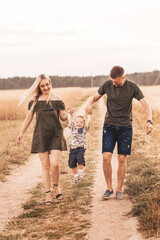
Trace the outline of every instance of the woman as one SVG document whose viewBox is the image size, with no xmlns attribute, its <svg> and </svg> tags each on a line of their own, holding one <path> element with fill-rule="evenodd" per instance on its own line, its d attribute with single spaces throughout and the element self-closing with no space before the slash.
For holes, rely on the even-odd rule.
<svg viewBox="0 0 160 240">
<path fill-rule="evenodd" d="M 42 177 L 44 184 L 46 195 L 46 199 L 45 204 L 49 205 L 53 204 L 51 196 L 50 187 L 50 171 L 51 169 L 54 190 L 57 198 L 59 200 L 63 199 L 63 196 L 58 186 L 59 177 L 59 173 L 60 155 L 62 150 L 66 150 L 66 142 L 63 136 L 63 130 L 60 123 L 59 118 L 63 121 L 67 120 L 67 113 L 63 110 L 65 110 L 65 106 L 59 97 L 53 92 L 52 88 L 52 84 L 50 78 L 44 74 L 40 74 L 36 79 L 32 86 L 25 92 L 21 99 L 19 104 L 32 98 L 28 106 L 29 111 L 24 121 L 19 135 L 17 139 L 18 143 L 22 143 L 24 133 L 30 124 L 33 118 L 35 111 L 36 113 L 36 123 L 34 132 L 33 136 L 31 153 L 38 153 L 42 166 Z"/>
</svg>

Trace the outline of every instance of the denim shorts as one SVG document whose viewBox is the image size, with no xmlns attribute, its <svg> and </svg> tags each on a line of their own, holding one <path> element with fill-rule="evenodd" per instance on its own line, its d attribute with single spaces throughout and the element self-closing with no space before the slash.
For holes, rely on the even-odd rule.
<svg viewBox="0 0 160 240">
<path fill-rule="evenodd" d="M 69 159 L 68 164 L 70 168 L 74 168 L 77 167 L 77 162 L 79 166 L 80 165 L 81 165 L 85 166 L 85 162 L 84 157 L 85 149 L 82 147 L 78 147 L 74 149 L 71 149 L 70 147 Z"/>
<path fill-rule="evenodd" d="M 105 123 L 104 122 L 103 131 L 103 137 L 102 152 L 109 152 L 113 153 L 114 148 L 117 141 L 118 154 L 129 155 L 131 154 L 132 135 L 132 127 L 131 125 L 125 126 L 116 126 Z"/>
</svg>

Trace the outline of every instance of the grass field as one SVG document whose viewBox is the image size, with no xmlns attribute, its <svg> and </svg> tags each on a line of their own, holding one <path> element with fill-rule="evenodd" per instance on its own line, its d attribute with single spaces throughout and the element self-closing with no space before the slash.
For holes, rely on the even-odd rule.
<svg viewBox="0 0 160 240">
<path fill-rule="evenodd" d="M 67 160 L 68 158 L 68 152 L 63 152 L 61 164 L 61 173 L 60 188 L 63 189 L 63 193 L 65 197 L 64 201 L 60 203 L 56 201 L 54 194 L 53 195 L 54 202 L 53 206 L 44 207 L 42 204 L 42 200 L 44 196 L 43 191 L 44 193 L 43 185 L 39 184 L 36 189 L 32 190 L 32 197 L 24 206 L 24 213 L 19 216 L 9 223 L 4 232 L 0 235 L 0 239 L 11 239 L 9 240 L 18 239 L 67 239 L 73 240 L 76 239 L 85 239 L 87 231 L 91 224 L 89 216 L 91 210 L 92 204 L 92 189 L 94 173 L 96 161 L 96 155 L 94 149 L 99 146 L 97 135 L 97 131 L 100 131 L 99 127 L 100 125 L 97 119 L 97 115 L 99 110 L 95 106 L 91 128 L 89 134 L 90 139 L 95 139 L 92 144 L 92 140 L 88 140 L 87 144 L 89 149 L 86 152 L 86 158 L 85 179 L 78 184 L 73 186 L 73 176 L 68 166 Z"/>
<path fill-rule="evenodd" d="M 9 174 L 14 166 L 20 165 L 25 163 L 28 158 L 30 154 L 31 142 L 33 132 L 34 124 L 34 120 L 30 125 L 25 134 L 25 140 L 21 146 L 16 141 L 18 135 L 23 121 L 26 115 L 27 111 L 27 106 L 25 105 L 19 107 L 18 104 L 20 97 L 24 91 L 20 90 L 10 90 L 8 91 L 0 91 L 0 130 L 1 128 L 0 135 L 0 181 L 5 181 L 5 176 Z M 97 90 L 95 88 L 91 89 L 71 88 L 65 88 L 63 89 L 55 89 L 55 92 L 61 97 L 64 102 L 66 106 L 72 106 L 75 111 L 80 104 Z M 67 121 L 62 124 L 64 128 L 67 124 Z M 74 102 L 73 100 L 74 97 Z"/>
<path fill-rule="evenodd" d="M 24 119 L 26 115 L 27 111 L 27 105 L 23 104 L 19 106 L 18 105 L 20 98 L 24 92 L 26 90 L 0 90 L 0 120 L 7 120 Z M 73 105 L 75 106 L 73 107 L 77 107 L 80 103 L 81 100 L 83 103 L 83 99 L 92 94 L 96 91 L 96 88 L 83 88 L 85 89 L 79 88 L 57 88 L 53 90 L 55 91 L 54 92 L 58 94 L 67 106 L 69 105 Z M 73 98 L 74 100 L 74 104 L 73 103 Z"/>
<path fill-rule="evenodd" d="M 146 118 L 142 108 L 138 104 L 134 104 L 133 113 L 134 111 L 134 122 L 133 127 L 134 131 L 133 138 L 132 151 L 132 155 L 128 159 L 128 177 L 126 183 L 126 191 L 129 195 L 134 204 L 132 209 L 131 214 L 138 217 L 139 224 L 139 228 L 143 233 L 146 238 L 154 236 L 158 238 L 159 234 L 160 222 L 160 162 L 160 151 L 159 153 L 160 145 L 160 126 L 159 122 L 160 116 L 160 111 L 154 110 L 153 108 L 153 115 L 154 129 L 151 135 L 147 136 L 145 132 Z"/>
<path fill-rule="evenodd" d="M 30 239 L 85 239 L 88 227 L 90 227 L 90 211 L 92 207 L 92 189 L 96 157 L 94 149 L 99 146 L 97 135 L 100 131 L 98 119 L 99 111 L 96 105 L 92 119 L 91 127 L 89 135 L 88 149 L 86 153 L 87 162 L 85 171 L 86 175 L 84 180 L 77 185 L 72 186 L 72 175 L 67 165 L 66 161 L 68 153 L 64 152 L 62 157 L 61 170 L 62 168 L 60 186 L 66 198 L 63 203 L 58 203 L 54 199 L 54 206 L 45 208 L 41 204 L 43 196 L 43 184 L 38 185 L 32 192 L 32 197 L 24 206 L 24 213 L 11 221 L 0 236 L 1 240 Z M 139 228 L 146 238 L 150 238 L 154 236 L 158 237 L 160 213 L 159 209 L 160 163 L 160 156 L 159 152 L 160 146 L 160 109 L 157 103 L 160 99 L 159 91 L 160 93 L 160 86 L 156 87 L 143 87 L 143 91 L 150 102 L 153 109 L 154 132 L 148 137 L 145 132 L 146 118 L 143 110 L 137 102 L 134 102 L 133 109 L 134 120 L 133 125 L 134 130 L 133 141 L 132 154 L 129 158 L 128 163 L 128 169 L 126 181 L 126 191 L 133 202 L 133 207 L 130 214 L 134 216 L 138 216 L 139 224 Z M 0 126 L 2 130 L 0 134 L 0 146 L 1 160 L 0 158 L 1 181 L 5 181 L 5 175 L 10 173 L 13 166 L 25 163 L 30 153 L 31 138 L 33 130 L 34 122 L 27 131 L 24 144 L 20 146 L 16 144 L 16 138 L 19 132 L 22 122 L 22 116 L 18 118 L 14 119 L 12 112 L 6 117 L 13 120 L 0 120 Z M 57 93 L 61 96 L 66 105 L 70 105 L 76 109 L 83 103 L 88 96 L 94 93 L 97 89 L 89 89 L 72 88 L 68 89 L 56 89 Z M 22 95 L 22 91 L 12 94 L 8 98 L 12 106 L 10 109 L 16 105 L 12 105 L 13 97 Z M 0 97 L 1 105 L 5 106 L 4 98 Z M 25 108 L 23 117 L 27 113 Z M 7 95 L 5 90 L 4 95 Z"/>
</svg>

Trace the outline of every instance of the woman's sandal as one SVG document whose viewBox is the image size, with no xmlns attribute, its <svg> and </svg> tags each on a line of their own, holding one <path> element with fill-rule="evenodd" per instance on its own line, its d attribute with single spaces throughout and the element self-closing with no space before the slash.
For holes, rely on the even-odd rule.
<svg viewBox="0 0 160 240">
<path fill-rule="evenodd" d="M 49 205 L 53 204 L 53 201 L 45 201 L 44 205 L 45 203 L 45 205 Z M 46 193 L 50 193 L 52 191 L 46 191 L 48 192 L 44 192 Z"/>
<path fill-rule="evenodd" d="M 60 193 L 56 195 L 56 199 L 58 199 L 58 200 L 63 200 L 63 194 L 62 193 Z M 54 186 L 58 186 L 58 184 L 53 184 L 53 189 L 54 189 Z M 61 196 L 62 196 L 62 197 Z M 61 198 L 60 197 L 61 197 Z"/>
</svg>

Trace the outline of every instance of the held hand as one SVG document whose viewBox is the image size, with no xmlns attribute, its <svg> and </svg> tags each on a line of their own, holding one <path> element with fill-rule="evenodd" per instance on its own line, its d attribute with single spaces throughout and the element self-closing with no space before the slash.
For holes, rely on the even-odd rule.
<svg viewBox="0 0 160 240">
<path fill-rule="evenodd" d="M 17 141 L 20 145 L 23 141 L 23 134 L 20 134 L 17 139 Z"/>
<path fill-rule="evenodd" d="M 146 131 L 147 135 L 151 133 L 153 129 L 153 125 L 149 122 L 147 122 L 146 129 Z"/>
<path fill-rule="evenodd" d="M 66 111 L 68 112 L 66 113 L 72 114 L 73 112 L 73 111 L 72 107 L 67 107 Z"/>
<path fill-rule="evenodd" d="M 92 115 L 92 107 L 88 106 L 85 108 L 85 110 L 86 114 L 91 115 Z"/>
</svg>

